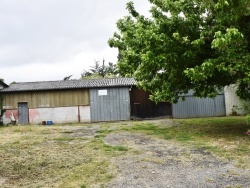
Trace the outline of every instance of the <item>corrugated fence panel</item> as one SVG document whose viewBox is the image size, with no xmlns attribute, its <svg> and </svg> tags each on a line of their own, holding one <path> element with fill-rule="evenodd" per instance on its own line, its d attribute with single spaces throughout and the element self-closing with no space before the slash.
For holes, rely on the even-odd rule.
<svg viewBox="0 0 250 188">
<path fill-rule="evenodd" d="M 192 96 L 186 96 L 184 101 L 180 98 L 178 102 L 179 103 L 173 104 L 173 118 L 184 118 L 203 117 L 222 116 L 226 115 L 225 109 L 224 94 L 219 94 L 221 95 L 217 95 L 217 97 L 213 99 L 211 98 L 200 98 Z"/>
<path fill-rule="evenodd" d="M 219 95 L 215 98 L 216 112 L 216 116 L 224 116 L 226 115 L 226 111 L 225 102 L 224 93 L 223 95 Z"/>
<path fill-rule="evenodd" d="M 215 100 L 210 98 L 196 98 L 197 102 L 197 110 L 198 108 L 197 112 L 198 116 L 199 117 L 216 116 L 215 104 Z"/>
<path fill-rule="evenodd" d="M 103 121 L 110 121 L 125 120 L 129 120 L 130 118 L 130 111 L 129 107 L 130 105 L 129 92 L 128 88 L 124 87 L 120 88 L 116 88 L 90 89 L 90 100 L 91 120 L 92 122 Z"/>
</svg>

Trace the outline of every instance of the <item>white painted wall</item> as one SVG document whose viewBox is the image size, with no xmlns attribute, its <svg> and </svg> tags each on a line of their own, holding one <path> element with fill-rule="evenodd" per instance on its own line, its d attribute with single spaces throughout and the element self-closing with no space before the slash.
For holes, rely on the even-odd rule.
<svg viewBox="0 0 250 188">
<path fill-rule="evenodd" d="M 236 95 L 236 91 L 237 87 L 236 85 L 230 85 L 232 86 L 228 86 L 224 88 L 225 98 L 226 114 L 227 116 L 232 115 L 232 109 L 235 104 L 239 109 L 237 110 L 237 114 L 240 115 L 245 115 L 245 112 L 243 103 L 247 103 L 243 101 Z"/>
<path fill-rule="evenodd" d="M 79 118 L 78 115 L 80 115 L 80 121 L 83 122 L 90 122 L 90 106 L 80 106 L 78 110 L 78 106 L 73 106 L 75 107 L 66 107 L 46 108 L 39 108 L 29 109 L 29 122 L 32 124 L 42 124 L 42 121 L 51 121 L 54 123 L 70 123 L 79 122 Z"/>
<path fill-rule="evenodd" d="M 80 121 L 83 122 L 90 122 L 91 121 L 90 106 L 79 106 L 80 114 Z"/>
</svg>

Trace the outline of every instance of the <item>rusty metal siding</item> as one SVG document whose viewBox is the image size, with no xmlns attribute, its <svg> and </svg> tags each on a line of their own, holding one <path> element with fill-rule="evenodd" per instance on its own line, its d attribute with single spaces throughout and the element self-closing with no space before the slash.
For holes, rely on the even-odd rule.
<svg viewBox="0 0 250 188">
<path fill-rule="evenodd" d="M 214 99 L 212 98 L 200 98 L 192 96 L 185 96 L 184 102 L 180 96 L 180 98 L 178 102 L 179 103 L 173 104 L 173 118 L 185 118 L 204 117 L 221 116 L 225 116 L 226 114 L 225 109 L 225 105 L 224 94 L 218 94 Z"/>
<path fill-rule="evenodd" d="M 130 106 L 129 89 L 126 87 L 121 87 L 117 88 L 108 88 L 90 89 L 90 102 L 91 120 L 92 122 L 105 121 L 129 120 L 130 118 Z"/>
<path fill-rule="evenodd" d="M 20 92 L 4 93 L 4 107 L 7 109 L 14 109 L 18 107 L 18 105 L 17 107 L 18 102 L 27 102 L 29 108 L 46 107 L 56 107 L 84 105 L 89 105 L 89 96 L 88 89 L 77 89 L 73 90 L 68 90 L 46 91 L 40 91 L 24 92 Z"/>
</svg>

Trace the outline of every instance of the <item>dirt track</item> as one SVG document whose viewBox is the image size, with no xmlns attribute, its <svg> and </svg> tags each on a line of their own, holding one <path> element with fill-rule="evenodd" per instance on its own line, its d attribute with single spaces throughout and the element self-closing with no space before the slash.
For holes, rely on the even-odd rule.
<svg viewBox="0 0 250 188">
<path fill-rule="evenodd" d="M 199 149 L 186 148 L 171 141 L 162 140 L 139 134 L 127 133 L 120 133 L 114 134 L 110 133 L 104 140 L 106 144 L 115 145 L 127 146 L 135 151 L 134 154 L 132 154 L 113 159 L 113 162 L 118 169 L 119 173 L 117 177 L 111 182 L 105 185 L 106 187 L 119 188 L 135 187 L 137 188 L 142 187 L 167 188 L 165 187 L 180 188 L 184 188 L 207 187 L 211 188 L 224 187 L 250 187 L 250 171 L 239 169 L 233 166 L 233 164 L 221 160 L 205 150 Z"/>
<path fill-rule="evenodd" d="M 108 161 L 107 171 L 111 171 L 114 176 L 110 182 L 104 181 L 93 181 L 87 184 L 89 187 L 100 188 L 104 187 L 113 188 L 204 188 L 250 188 L 250 169 L 242 169 L 238 168 L 231 162 L 221 159 L 204 149 L 190 148 L 172 140 L 164 140 L 148 135 L 126 131 L 134 124 L 130 122 L 119 122 L 107 125 L 103 124 L 89 124 L 85 126 L 73 126 L 69 125 L 45 127 L 15 127 L 3 129 L 2 134 L 1 146 L 2 152 L 2 162 L 0 167 L 6 166 L 0 176 L 0 187 L 23 187 L 27 188 L 40 187 L 79 187 L 78 183 L 71 186 L 64 186 L 65 182 L 70 182 L 69 177 L 74 169 L 81 165 L 81 169 L 88 165 L 89 157 L 95 161 L 102 158 L 102 162 Z M 105 152 L 97 150 L 106 144 L 112 146 L 125 146 L 126 150 L 120 155 L 115 155 L 103 156 Z M 162 120 L 152 122 L 161 127 L 180 126 L 169 120 Z M 19 173 L 13 170 L 13 162 L 15 165 L 20 164 L 19 171 L 24 173 Z M 98 141 L 99 145 L 87 145 L 94 141 Z M 87 177 L 86 174 L 80 176 L 80 180 Z M 91 170 L 96 170 L 100 166 L 99 164 Z M 87 168 L 84 172 L 91 171 Z M 94 176 L 92 171 L 89 175 Z M 28 170 L 31 166 L 33 170 Z M 57 169 L 54 174 L 53 169 Z M 76 170 L 77 174 L 81 171 Z M 90 154 L 94 151 L 94 155 Z M 15 177 L 12 173 L 16 173 Z"/>
</svg>

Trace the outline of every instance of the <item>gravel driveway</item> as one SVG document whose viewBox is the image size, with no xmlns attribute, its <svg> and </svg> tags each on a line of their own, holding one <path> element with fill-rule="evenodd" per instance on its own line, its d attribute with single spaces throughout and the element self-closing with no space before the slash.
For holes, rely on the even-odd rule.
<svg viewBox="0 0 250 188">
<path fill-rule="evenodd" d="M 237 188 L 242 187 L 246 188 L 250 187 L 250 171 L 236 168 L 233 164 L 225 161 L 202 149 L 194 149 L 185 147 L 174 142 L 154 138 L 140 134 L 128 133 L 111 133 L 104 138 L 104 143 L 114 146 L 126 146 L 130 148 L 131 152 L 127 155 L 116 158 L 113 159 L 113 163 L 118 169 L 118 174 L 116 178 L 105 185 L 105 187 L 118 188 L 129 188 L 127 187 L 144 188 L 201 188 L 207 187 L 212 188 L 219 188 L 223 187 L 230 188 L 234 187 Z"/>
</svg>

